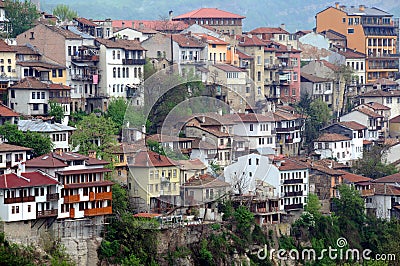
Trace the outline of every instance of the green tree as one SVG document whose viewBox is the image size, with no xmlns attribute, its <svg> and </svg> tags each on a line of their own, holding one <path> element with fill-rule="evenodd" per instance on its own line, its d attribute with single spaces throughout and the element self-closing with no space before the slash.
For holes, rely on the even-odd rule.
<svg viewBox="0 0 400 266">
<path fill-rule="evenodd" d="M 67 5 L 62 4 L 58 4 L 53 10 L 53 15 L 57 17 L 61 22 L 67 21 L 71 21 L 78 16 L 77 12 L 73 10 Z"/>
<path fill-rule="evenodd" d="M 22 1 L 16 0 L 5 0 L 4 3 L 5 17 L 9 20 L 11 27 L 10 33 L 11 37 L 15 37 L 33 27 L 35 22 L 39 17 L 39 13 L 36 8 L 35 4 L 30 1 L 26 0 Z"/>
<path fill-rule="evenodd" d="M 64 118 L 64 110 L 62 106 L 58 103 L 53 101 L 49 101 L 50 109 L 48 115 L 54 117 L 55 122 L 60 123 L 61 123 L 63 118 Z"/>
<path fill-rule="evenodd" d="M 18 126 L 8 123 L 3 124 L 5 125 L 0 126 L 0 135 L 5 139 L 11 144 L 18 145 L 34 149 L 32 152 L 34 156 L 39 156 L 45 154 L 49 152 L 53 149 L 53 143 L 48 135 L 43 135 L 37 132 L 33 132 L 29 131 L 25 132 L 18 130 Z"/>
<path fill-rule="evenodd" d="M 146 58 L 146 62 L 144 66 L 144 80 L 148 79 L 151 76 L 157 72 L 157 71 L 151 62 L 149 58 Z"/>
<path fill-rule="evenodd" d="M 119 97 L 117 98 L 113 98 L 110 102 L 106 113 L 106 117 L 109 117 L 117 126 L 119 130 L 123 127 L 124 119 L 128 105 L 127 101 L 123 98 Z"/>
<path fill-rule="evenodd" d="M 364 149 L 363 154 L 363 158 L 359 159 L 353 164 L 352 169 L 355 173 L 375 179 L 385 176 L 397 173 L 399 171 L 393 165 L 385 163 L 385 159 L 387 154 L 388 146 L 384 145 L 374 145 L 370 150 Z"/>
<path fill-rule="evenodd" d="M 77 123 L 81 121 L 85 117 L 89 115 L 86 112 L 82 111 L 75 111 L 77 112 L 72 112 L 70 116 L 69 125 L 70 126 L 71 126 L 75 127 Z"/>
<path fill-rule="evenodd" d="M 317 218 L 317 217 L 321 216 L 321 204 L 317 195 L 312 193 L 309 193 L 307 201 L 307 205 L 305 207 L 305 211 L 306 211 L 312 214 L 313 216 Z"/>
<path fill-rule="evenodd" d="M 71 137 L 72 147 L 74 148 L 78 148 L 80 153 L 87 154 L 89 150 L 95 150 L 102 158 L 107 159 L 111 159 L 111 148 L 116 145 L 116 139 L 115 134 L 117 128 L 115 124 L 110 118 L 106 118 L 102 116 L 97 116 L 92 113 L 84 118 L 76 124 L 76 128 L 77 128 Z"/>
</svg>

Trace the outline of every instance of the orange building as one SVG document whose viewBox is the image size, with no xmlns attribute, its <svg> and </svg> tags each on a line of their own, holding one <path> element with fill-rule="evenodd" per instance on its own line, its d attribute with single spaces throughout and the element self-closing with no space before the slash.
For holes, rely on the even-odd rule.
<svg viewBox="0 0 400 266">
<path fill-rule="evenodd" d="M 348 7 L 336 3 L 335 7 L 329 7 L 316 14 L 316 29 L 318 33 L 329 30 L 333 30 L 347 37 L 347 46 L 359 52 L 366 54 L 366 82 L 372 82 L 380 78 L 392 78 L 395 73 L 399 71 L 399 57 L 396 51 L 396 44 L 397 38 L 395 30 L 395 26 L 391 14 L 374 7 L 370 8 L 361 5 L 357 7 L 352 6 Z"/>
</svg>

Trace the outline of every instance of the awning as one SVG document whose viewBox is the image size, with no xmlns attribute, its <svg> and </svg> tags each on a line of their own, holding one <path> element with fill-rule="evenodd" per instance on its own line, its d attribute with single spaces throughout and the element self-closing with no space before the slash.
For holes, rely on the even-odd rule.
<svg viewBox="0 0 400 266">
<path fill-rule="evenodd" d="M 77 66 L 81 67 L 90 66 L 86 63 L 80 63 L 72 61 L 73 64 Z"/>
</svg>

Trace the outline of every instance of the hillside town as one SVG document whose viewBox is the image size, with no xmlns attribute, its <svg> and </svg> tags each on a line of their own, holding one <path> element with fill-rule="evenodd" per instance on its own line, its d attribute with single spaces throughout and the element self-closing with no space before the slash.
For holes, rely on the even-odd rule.
<svg viewBox="0 0 400 266">
<path fill-rule="evenodd" d="M 362 200 L 362 213 L 380 220 L 391 221 L 400 219 L 400 127 L 399 18 L 376 7 L 343 5 L 335 3 L 315 14 L 315 28 L 289 32 L 282 22 L 245 31 L 242 27 L 245 16 L 216 8 L 199 8 L 180 15 L 170 11 L 164 19 L 144 20 L 127 20 L 75 17 L 62 19 L 53 14 L 38 11 L 37 17 L 27 29 L 17 33 L 7 15 L 7 1 L 0 1 L 0 126 L 0 208 L 1 230 L 9 241 L 29 245 L 41 242 L 45 231 L 65 245 L 77 265 L 100 265 L 96 253 L 114 220 L 121 216 L 121 205 L 128 204 L 132 219 L 157 221 L 157 230 L 166 231 L 179 227 L 195 227 L 224 223 L 227 210 L 220 206 L 229 201 L 233 209 L 245 206 L 260 228 L 288 235 L 298 219 L 304 219 L 311 194 L 317 197 L 321 216 L 339 213 L 342 186 L 355 190 Z M 123 192 L 127 197 L 120 203 Z"/>
</svg>

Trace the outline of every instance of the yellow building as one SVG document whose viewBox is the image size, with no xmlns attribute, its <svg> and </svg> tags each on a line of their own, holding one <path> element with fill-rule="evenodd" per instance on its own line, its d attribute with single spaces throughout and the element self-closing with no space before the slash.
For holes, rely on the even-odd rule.
<svg viewBox="0 0 400 266">
<path fill-rule="evenodd" d="M 177 205 L 180 204 L 180 170 L 177 163 L 167 157 L 151 151 L 140 151 L 134 158 L 132 163 L 128 163 L 129 172 L 128 179 L 128 188 L 130 197 L 134 198 L 134 202 L 139 203 L 135 207 L 141 211 L 164 212 Z"/>
<path fill-rule="evenodd" d="M 0 40 L 0 73 L 1 77 L 0 86 L 0 96 L 6 94 L 11 80 L 13 80 L 17 79 L 16 70 L 15 72 L 16 59 L 15 61 L 16 56 L 14 49 L 2 40 Z"/>
<path fill-rule="evenodd" d="M 375 7 L 369 8 L 362 5 L 358 7 L 346 7 L 337 3 L 334 7 L 329 7 L 316 14 L 316 29 L 318 33 L 331 29 L 347 37 L 347 46 L 359 52 L 366 54 L 366 83 L 375 81 L 379 78 L 393 78 L 395 73 L 399 71 L 399 58 L 396 52 L 396 43 L 397 39 L 394 22 L 393 23 L 392 15 Z"/>
<path fill-rule="evenodd" d="M 228 43 L 222 40 L 212 36 L 206 34 L 200 33 L 196 33 L 192 35 L 200 39 L 208 44 L 208 61 L 214 64 L 223 63 L 227 63 Z"/>
</svg>

